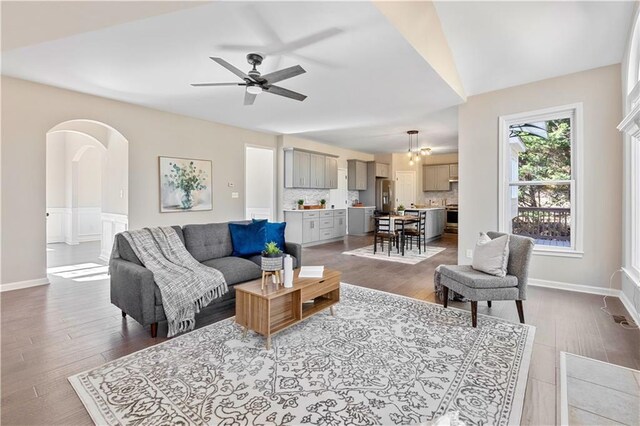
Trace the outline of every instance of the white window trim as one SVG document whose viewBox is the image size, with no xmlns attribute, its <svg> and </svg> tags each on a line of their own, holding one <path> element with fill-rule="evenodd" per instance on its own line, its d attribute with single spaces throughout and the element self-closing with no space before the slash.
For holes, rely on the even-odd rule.
<svg viewBox="0 0 640 426">
<path fill-rule="evenodd" d="M 580 258 L 584 255 L 583 246 L 584 201 L 583 190 L 584 183 L 583 174 L 583 103 L 578 103 L 570 104 L 538 110 L 502 116 L 499 117 L 499 159 L 498 182 L 499 193 L 498 198 L 499 206 L 498 228 L 500 232 L 508 232 L 509 228 L 506 222 L 507 214 L 506 209 L 511 205 L 506 201 L 510 199 L 510 184 L 508 172 L 510 166 L 509 125 L 514 124 L 519 124 L 524 121 L 531 122 L 540 121 L 557 118 L 560 113 L 571 113 L 573 117 L 571 132 L 572 181 L 567 181 L 572 183 L 571 194 L 572 216 L 571 242 L 573 246 L 568 248 L 535 246 L 533 254 L 544 256 L 573 257 Z"/>
</svg>

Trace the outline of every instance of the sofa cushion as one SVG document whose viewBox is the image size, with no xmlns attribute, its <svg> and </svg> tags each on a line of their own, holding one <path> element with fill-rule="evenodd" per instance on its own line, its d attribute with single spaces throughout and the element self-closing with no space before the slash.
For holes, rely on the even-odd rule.
<svg viewBox="0 0 640 426">
<path fill-rule="evenodd" d="M 243 258 L 232 256 L 208 260 L 202 263 L 207 266 L 212 267 L 220 271 L 224 276 L 227 282 L 227 285 L 232 285 L 260 278 L 262 274 L 261 268 L 252 261 Z"/>
<path fill-rule="evenodd" d="M 494 288 L 502 288 L 515 287 L 518 285 L 518 281 L 516 277 L 512 275 L 507 275 L 504 277 L 499 277 L 481 272 L 474 269 L 468 265 L 442 265 L 440 268 L 440 273 L 445 276 L 469 287 L 476 288 L 483 288 L 487 289 Z"/>
<path fill-rule="evenodd" d="M 120 233 L 115 236 L 116 240 L 117 239 L 119 255 L 124 260 L 134 263 L 138 265 L 143 266 L 141 262 L 136 255 L 130 245 L 126 238 Z M 182 228 L 179 226 L 171 226 L 175 230 L 183 244 L 185 243 L 185 238 L 183 234 Z"/>
<path fill-rule="evenodd" d="M 227 223 L 212 223 L 210 224 L 199 224 L 185 225 L 183 229 L 186 248 L 197 261 L 202 262 L 206 260 L 226 257 L 231 255 L 233 251 L 231 237 Z"/>
<path fill-rule="evenodd" d="M 210 259 L 201 263 L 207 266 L 217 269 L 223 274 L 228 286 L 233 286 L 233 285 L 260 278 L 262 274 L 261 268 L 254 263 L 246 259 L 232 256 L 214 259 Z M 162 305 L 162 300 L 161 293 L 157 285 L 155 287 L 155 305 Z M 224 295 L 219 299 L 225 299 L 230 296 Z"/>
<path fill-rule="evenodd" d="M 265 248 L 266 232 L 266 221 L 258 221 L 247 224 L 229 223 L 228 227 L 230 232 L 233 248 L 233 256 L 251 256 L 259 253 Z"/>
</svg>

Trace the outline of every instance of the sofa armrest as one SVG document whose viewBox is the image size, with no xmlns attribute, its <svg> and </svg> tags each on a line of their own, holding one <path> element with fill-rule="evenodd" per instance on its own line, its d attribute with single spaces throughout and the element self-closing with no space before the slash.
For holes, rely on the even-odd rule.
<svg viewBox="0 0 640 426">
<path fill-rule="evenodd" d="M 297 267 L 303 266 L 302 265 L 302 247 L 300 244 L 296 243 L 289 242 L 285 242 L 285 253 L 286 253 L 296 258 L 297 262 Z"/>
<path fill-rule="evenodd" d="M 111 302 L 144 326 L 157 322 L 155 316 L 155 286 L 154 277 L 152 272 L 144 267 L 128 261 L 120 259 L 111 259 L 109 264 L 110 282 Z"/>
</svg>

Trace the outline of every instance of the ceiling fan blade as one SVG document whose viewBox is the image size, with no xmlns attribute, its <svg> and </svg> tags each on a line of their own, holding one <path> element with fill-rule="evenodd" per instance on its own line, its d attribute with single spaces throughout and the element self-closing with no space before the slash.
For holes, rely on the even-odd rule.
<svg viewBox="0 0 640 426">
<path fill-rule="evenodd" d="M 278 86 L 272 85 L 268 86 L 266 84 L 263 88 L 263 92 L 282 96 L 300 101 L 306 100 L 307 96 L 287 89 Z"/>
<path fill-rule="evenodd" d="M 245 90 L 244 105 L 253 105 L 257 95 L 256 94 L 252 94 L 246 91 Z"/>
<path fill-rule="evenodd" d="M 211 59 L 230 71 L 239 77 L 244 80 L 249 79 L 250 79 L 250 77 L 242 71 L 240 70 L 223 59 L 218 57 L 210 57 L 210 60 Z"/>
<path fill-rule="evenodd" d="M 296 65 L 291 67 L 276 71 L 262 76 L 262 78 L 270 84 L 274 83 L 294 77 L 301 74 L 306 73 L 306 72 L 300 65 Z"/>
<path fill-rule="evenodd" d="M 221 86 L 243 86 L 247 84 L 245 83 L 192 83 L 191 86 L 196 87 Z"/>
<path fill-rule="evenodd" d="M 268 49 L 264 52 L 271 55 L 292 53 L 303 48 L 320 42 L 324 40 L 340 34 L 344 31 L 338 28 L 329 28 L 319 32 L 306 36 L 290 42 L 284 42 L 279 46 L 273 46 L 272 49 Z"/>
</svg>

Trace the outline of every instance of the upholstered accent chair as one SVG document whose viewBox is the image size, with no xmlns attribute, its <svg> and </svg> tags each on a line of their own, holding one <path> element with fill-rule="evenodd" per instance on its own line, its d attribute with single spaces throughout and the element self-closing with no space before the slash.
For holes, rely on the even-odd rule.
<svg viewBox="0 0 640 426">
<path fill-rule="evenodd" d="M 471 301 L 472 327 L 477 327 L 477 301 L 487 301 L 489 308 L 492 300 L 515 300 L 520 322 L 525 322 L 522 302 L 526 299 L 529 263 L 534 246 L 534 242 L 531 238 L 514 235 L 510 235 L 509 256 L 507 268 L 507 275 L 503 278 L 475 270 L 469 265 L 443 265 L 439 267 L 440 281 L 443 287 L 443 305 L 445 309 L 448 304 L 448 293 L 450 289 Z M 486 234 L 492 239 L 505 235 L 504 233 L 492 232 Z"/>
</svg>

